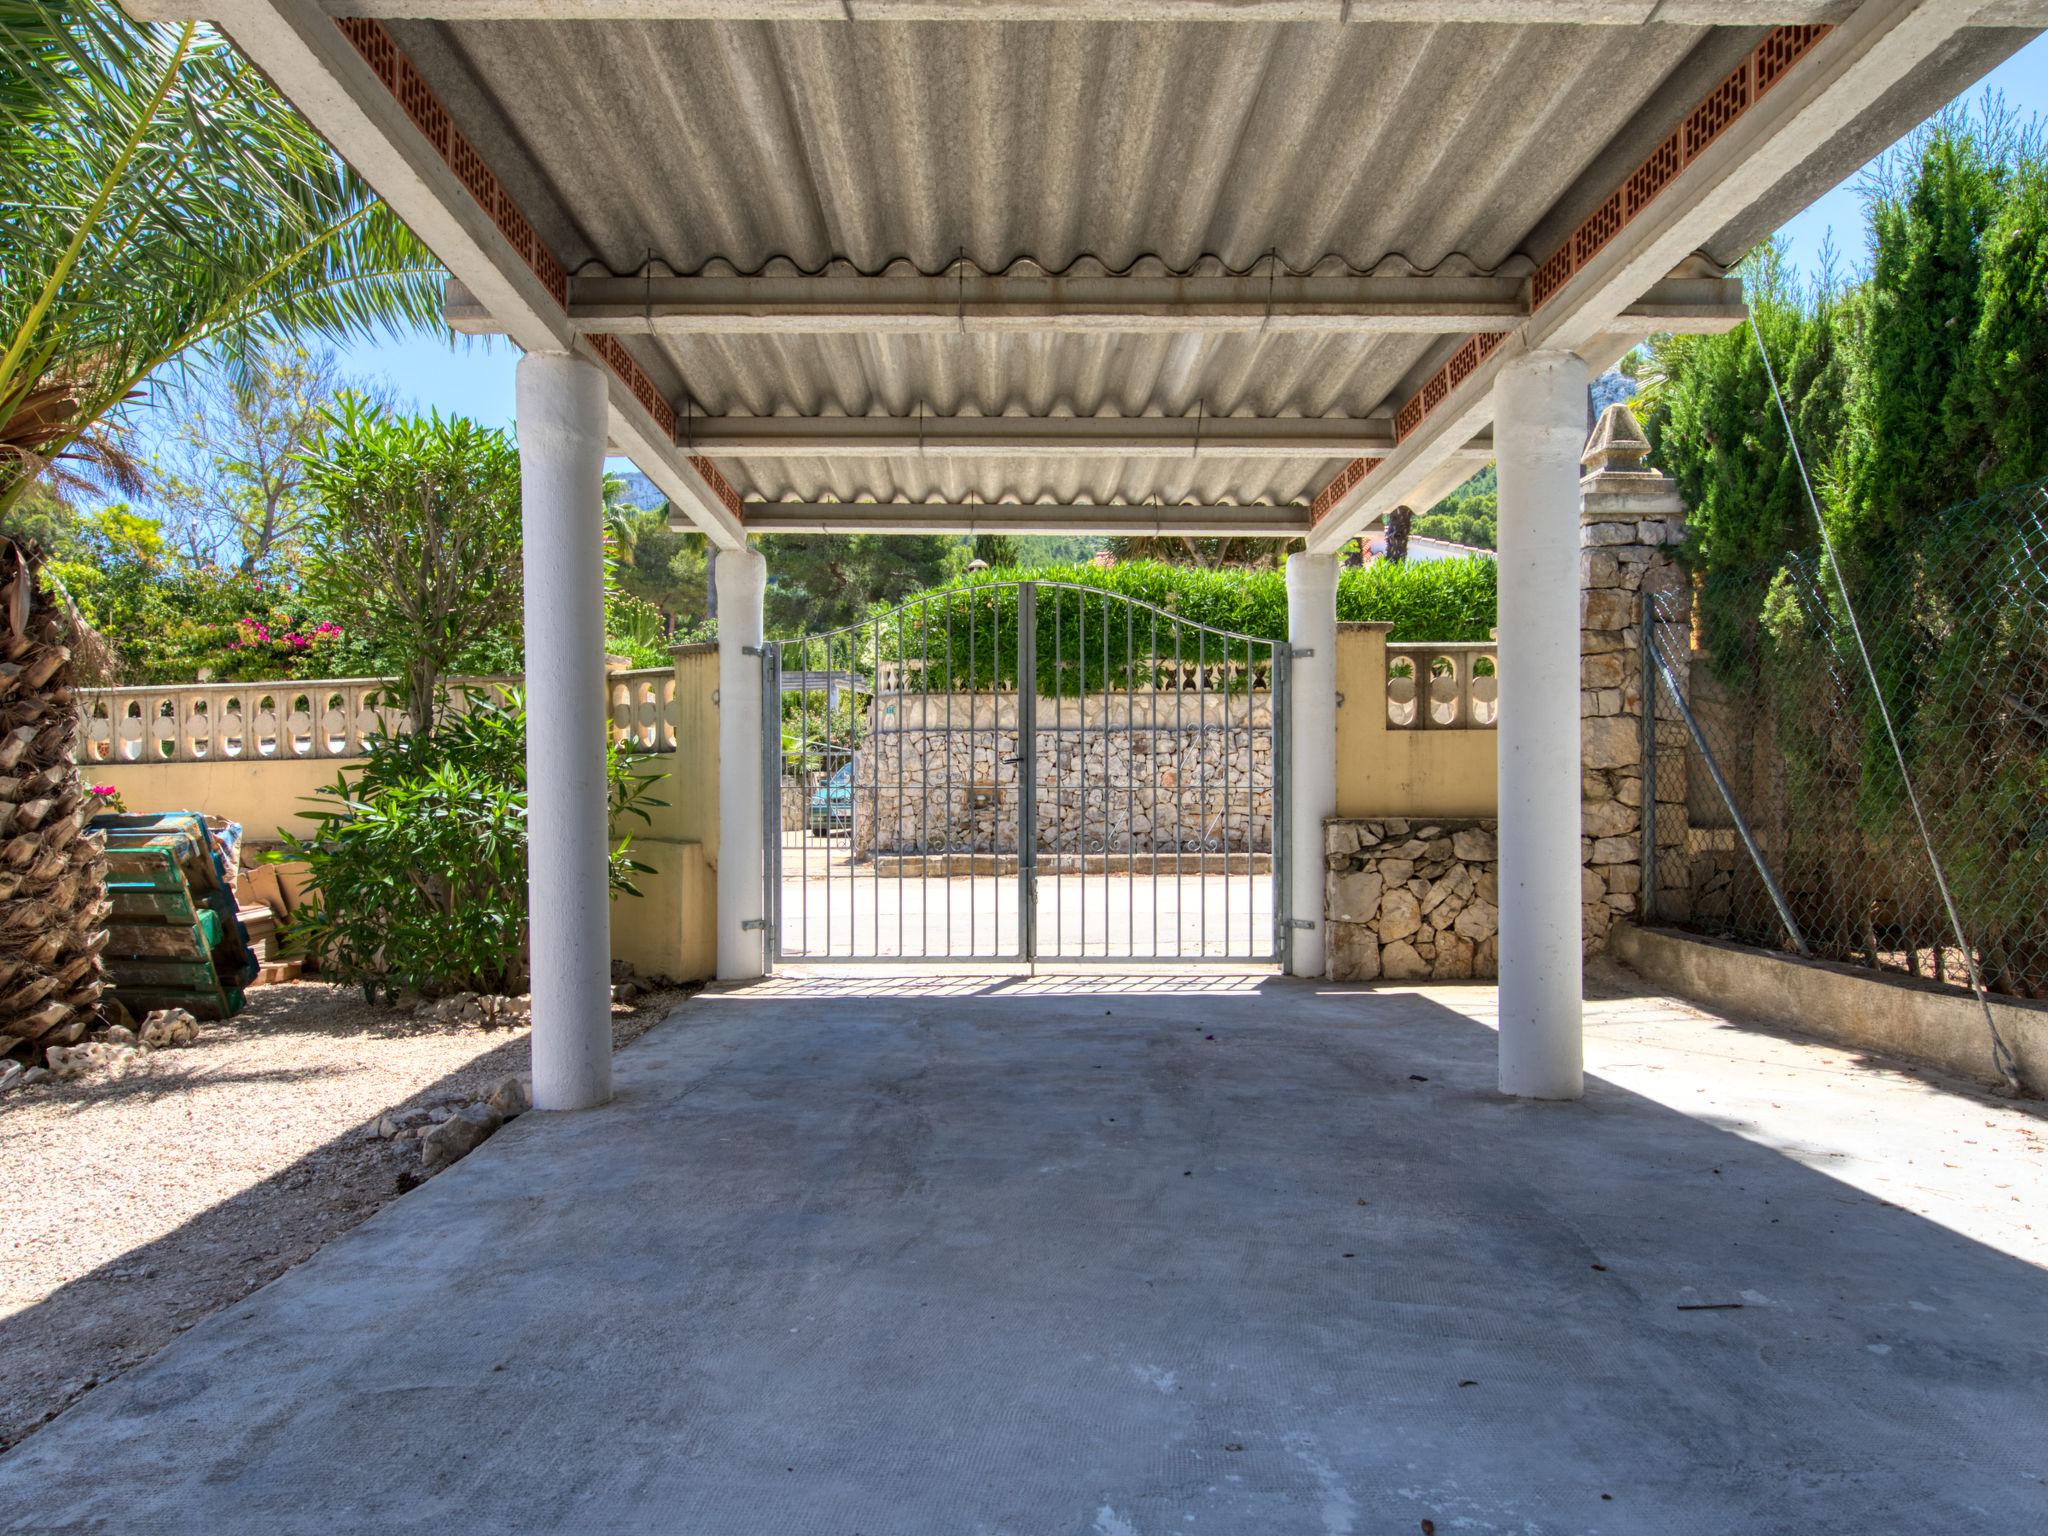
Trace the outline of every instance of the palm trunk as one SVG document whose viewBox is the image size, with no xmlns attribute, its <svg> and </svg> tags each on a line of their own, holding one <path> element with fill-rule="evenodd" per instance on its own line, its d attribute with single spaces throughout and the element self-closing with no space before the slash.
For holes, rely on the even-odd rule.
<svg viewBox="0 0 2048 1536">
<path fill-rule="evenodd" d="M 37 582 L 38 557 L 18 543 L 0 537 L 0 1055 L 24 1051 L 38 1062 L 47 1047 L 75 1043 L 98 1021 L 103 975 L 99 954 L 107 941 L 104 840 L 86 831 L 87 799 L 73 755 L 78 719 L 74 668 L 59 611 Z"/>
</svg>

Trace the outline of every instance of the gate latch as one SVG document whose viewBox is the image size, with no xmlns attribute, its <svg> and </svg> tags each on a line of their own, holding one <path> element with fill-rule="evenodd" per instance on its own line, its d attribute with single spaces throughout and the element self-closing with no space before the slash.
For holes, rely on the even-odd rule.
<svg viewBox="0 0 2048 1536">
<path fill-rule="evenodd" d="M 1287 922 L 1287 926 L 1294 929 L 1311 930 L 1317 926 L 1312 920 L 1295 918 L 1289 918 Z"/>
<path fill-rule="evenodd" d="M 1292 659 L 1302 659 L 1313 658 L 1316 653 L 1314 648 L 1296 647 L 1290 647 L 1288 654 Z"/>
<path fill-rule="evenodd" d="M 742 645 L 740 649 L 742 655 L 752 657 L 761 657 L 767 654 L 765 647 Z"/>
<path fill-rule="evenodd" d="M 762 930 L 768 928 L 768 920 L 764 918 L 743 919 L 741 926 L 743 931 Z"/>
</svg>

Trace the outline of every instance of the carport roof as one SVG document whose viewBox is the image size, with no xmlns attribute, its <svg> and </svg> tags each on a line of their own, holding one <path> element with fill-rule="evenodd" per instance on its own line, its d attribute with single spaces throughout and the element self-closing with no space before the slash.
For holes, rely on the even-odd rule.
<svg viewBox="0 0 2048 1536">
<path fill-rule="evenodd" d="M 1285 507 L 1327 547 L 1387 509 L 1455 482 L 1486 454 L 1491 372 L 1523 346 L 1567 344 L 1604 363 L 1651 329 L 1739 324 L 1739 290 L 1715 280 L 1772 227 L 2028 39 L 2048 0 L 1730 0 L 1340 0 L 1327 4 L 1194 0 L 910 5 L 894 0 L 353 0 L 204 0 L 203 4 L 450 264 L 452 323 L 538 347 L 585 346 L 615 374 L 613 437 L 691 519 L 728 544 L 744 534 L 748 501 Z"/>
</svg>

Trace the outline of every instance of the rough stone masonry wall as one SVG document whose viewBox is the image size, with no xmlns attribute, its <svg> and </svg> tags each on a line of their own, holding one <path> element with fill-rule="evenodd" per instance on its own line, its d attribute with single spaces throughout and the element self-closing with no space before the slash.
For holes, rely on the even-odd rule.
<svg viewBox="0 0 2048 1536">
<path fill-rule="evenodd" d="M 1493 978 L 1497 973 L 1497 852 L 1493 820 L 1379 818 L 1326 821 L 1326 909 L 1328 976 L 1337 981 Z"/>
<path fill-rule="evenodd" d="M 1646 467 L 1647 440 L 1626 404 L 1615 404 L 1603 414 L 1587 447 L 1581 511 L 1582 639 L 1581 643 L 1583 943 L 1588 956 L 1603 949 L 1615 919 L 1637 915 L 1642 903 L 1643 761 L 1642 594 L 1683 590 L 1685 578 L 1673 552 L 1687 534 L 1684 506 L 1671 479 Z M 1682 893 L 1687 885 L 1683 753 L 1662 754 L 1656 788 L 1659 896 Z M 1683 686 L 1689 646 L 1682 621 L 1666 626 L 1663 648 Z M 1681 741 L 1683 725 L 1665 703 L 1656 722 L 1660 741 Z"/>
<path fill-rule="evenodd" d="M 1040 852 L 1089 853 L 1226 851 L 1268 853 L 1272 846 L 1272 735 L 1269 697 L 1187 700 L 1176 725 L 1171 695 L 1165 703 L 1090 700 L 1084 711 L 1070 700 L 1056 714 L 1052 700 L 1040 700 L 1036 732 L 1037 841 Z M 970 731 L 964 706 L 952 730 L 942 726 L 943 699 L 925 718 L 874 733 L 855 757 L 855 848 L 860 853 L 1014 852 L 1017 846 L 1017 758 L 1020 738 L 1008 708 Z"/>
<path fill-rule="evenodd" d="M 1685 539 L 1685 514 L 1673 482 L 1644 465 L 1648 442 L 1625 404 L 1606 410 L 1587 445 L 1582 493 L 1582 887 L 1584 948 L 1589 955 L 1603 948 L 1615 921 L 1640 909 L 1643 798 L 1641 605 L 1644 592 L 1683 591 L 1684 577 L 1673 551 Z M 1493 822 L 1369 818 L 1326 821 L 1328 973 L 1332 980 L 1491 978 L 1497 974 L 1497 871 Z M 1660 753 L 1657 788 L 1658 900 L 1665 910 L 1684 903 L 1688 890 L 1684 753 Z M 1689 643 L 1682 618 L 1665 629 L 1663 649 L 1684 689 Z M 1655 722 L 1660 743 L 1682 744 L 1684 726 L 1667 703 Z M 1502 707 L 1514 707 L 1511 680 Z"/>
</svg>

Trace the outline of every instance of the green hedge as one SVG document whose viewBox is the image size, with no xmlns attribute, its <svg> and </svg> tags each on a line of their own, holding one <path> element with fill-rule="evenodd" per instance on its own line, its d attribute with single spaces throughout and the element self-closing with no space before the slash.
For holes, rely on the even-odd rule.
<svg viewBox="0 0 2048 1536">
<path fill-rule="evenodd" d="M 1014 684 L 1017 652 L 1017 582 L 1037 583 L 1037 647 L 1040 690 L 1068 694 L 1107 687 L 1150 686 L 1158 659 L 1206 669 L 1205 687 L 1264 686 L 1271 644 L 1286 637 L 1286 585 L 1282 571 L 1215 571 L 1157 562 L 1132 562 L 1105 568 L 1089 565 L 977 572 L 876 611 L 851 629 L 804 642 L 784 641 L 783 670 L 831 668 L 871 673 L 880 661 L 903 659 L 938 688 Z M 1496 566 L 1492 560 L 1474 557 L 1443 562 L 1376 564 L 1342 571 L 1336 600 L 1340 622 L 1390 621 L 1394 640 L 1484 640 L 1496 621 Z M 1253 642 L 1220 639 L 1216 629 L 1253 637 Z"/>
</svg>

